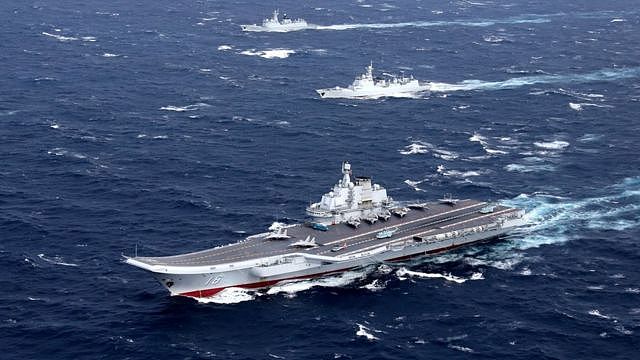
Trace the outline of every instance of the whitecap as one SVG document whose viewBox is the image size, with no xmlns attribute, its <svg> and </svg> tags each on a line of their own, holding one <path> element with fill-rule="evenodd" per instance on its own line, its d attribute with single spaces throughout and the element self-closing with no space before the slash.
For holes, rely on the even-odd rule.
<svg viewBox="0 0 640 360">
<path fill-rule="evenodd" d="M 62 36 L 62 35 L 47 33 L 49 32 L 42 32 L 42 35 L 48 36 L 56 39 L 63 42 L 79 40 L 75 37 Z"/>
<path fill-rule="evenodd" d="M 49 155 L 60 156 L 70 156 L 79 159 L 83 159 L 87 158 L 87 156 L 83 154 L 70 151 L 63 148 L 55 148 L 50 150 L 46 151 Z"/>
<path fill-rule="evenodd" d="M 268 49 L 266 50 L 261 50 L 257 51 L 253 50 L 249 50 L 241 51 L 240 54 L 244 55 L 255 56 L 259 56 L 263 58 L 270 59 L 279 58 L 277 59 L 282 59 L 286 58 L 295 53 L 295 51 L 290 49 Z"/>
<path fill-rule="evenodd" d="M 204 103 L 196 103 L 198 104 L 194 104 L 185 106 L 174 106 L 172 105 L 161 107 L 160 110 L 179 112 L 193 111 L 206 107 L 210 107 L 211 105 Z"/>
<path fill-rule="evenodd" d="M 468 177 L 480 176 L 481 175 L 481 171 L 480 170 L 476 171 L 468 171 L 450 170 L 446 170 L 445 166 L 443 165 L 438 165 L 436 171 L 444 176 L 459 177 L 465 178 Z"/>
<path fill-rule="evenodd" d="M 46 254 L 38 254 L 38 257 L 46 262 L 53 264 L 65 266 L 75 267 L 79 266 L 77 264 L 65 262 L 63 258 L 59 256 L 55 256 L 50 258 L 46 256 L 44 255 Z"/>
<path fill-rule="evenodd" d="M 544 142 L 534 142 L 534 145 L 537 147 L 548 150 L 561 150 L 569 146 L 570 144 L 569 142 L 560 140 L 554 140 L 556 141 Z"/>
<path fill-rule="evenodd" d="M 402 150 L 399 150 L 400 154 L 407 155 L 420 154 L 424 154 L 429 152 L 429 145 L 422 142 L 415 142 L 408 145 Z"/>
<path fill-rule="evenodd" d="M 469 137 L 469 141 L 474 142 L 478 142 L 483 145 L 487 143 L 486 142 L 487 138 L 476 132 L 475 131 L 471 137 Z"/>
<path fill-rule="evenodd" d="M 436 149 L 432 149 L 433 155 L 435 157 L 440 158 L 444 160 L 451 161 L 456 159 L 460 156 L 455 152 L 452 151 L 441 149 L 434 148 Z"/>
<path fill-rule="evenodd" d="M 448 344 L 447 347 L 452 349 L 464 352 L 470 353 L 474 352 L 472 348 L 456 345 L 452 344 Z"/>
<path fill-rule="evenodd" d="M 555 166 L 547 164 L 537 165 L 512 164 L 509 164 L 504 167 L 505 171 L 514 172 L 527 173 L 532 172 L 555 171 Z"/>
<path fill-rule="evenodd" d="M 600 318 L 607 319 L 611 319 L 611 317 L 606 315 L 601 314 L 599 310 L 595 309 L 588 311 L 589 314 Z"/>
<path fill-rule="evenodd" d="M 614 329 L 619 332 L 625 335 L 632 335 L 634 331 L 626 329 L 623 325 L 619 324 L 615 326 L 614 325 Z"/>
<path fill-rule="evenodd" d="M 414 181 L 407 179 L 403 181 L 406 184 L 410 187 L 416 191 L 425 191 L 417 186 L 425 181 L 424 180 L 420 181 Z"/>
<path fill-rule="evenodd" d="M 500 36 L 494 35 L 487 35 L 483 36 L 483 38 L 484 41 L 490 43 L 501 43 L 505 41 L 505 38 Z"/>
<path fill-rule="evenodd" d="M 119 54 L 109 53 L 103 53 L 102 56 L 103 57 L 110 58 L 117 57 L 121 56 Z"/>
<path fill-rule="evenodd" d="M 586 134 L 584 135 L 577 140 L 580 142 L 589 142 L 598 140 L 602 138 L 604 136 L 601 134 Z"/>
<path fill-rule="evenodd" d="M 613 106 L 611 105 L 602 104 L 590 103 L 571 103 L 570 101 L 569 106 L 570 108 L 577 111 L 581 111 L 584 110 L 584 107 L 589 107 L 608 108 L 613 108 Z"/>
<path fill-rule="evenodd" d="M 233 48 L 233 46 L 231 45 L 221 45 L 217 47 L 217 50 L 224 51 L 228 50 L 232 50 Z"/>
<path fill-rule="evenodd" d="M 488 154 L 495 155 L 501 155 L 508 154 L 508 152 L 503 150 L 492 149 L 485 147 L 484 149 Z"/>
<path fill-rule="evenodd" d="M 365 326 L 361 324 L 356 323 L 357 327 L 358 325 L 358 329 L 356 332 L 356 336 L 365 337 L 367 340 L 372 341 L 379 340 L 379 338 L 370 333 L 370 329 Z"/>
</svg>

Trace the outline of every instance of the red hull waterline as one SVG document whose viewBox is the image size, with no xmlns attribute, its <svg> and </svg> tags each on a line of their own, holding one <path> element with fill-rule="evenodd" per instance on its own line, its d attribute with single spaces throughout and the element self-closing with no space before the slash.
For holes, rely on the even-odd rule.
<svg viewBox="0 0 640 360">
<path fill-rule="evenodd" d="M 277 280 L 273 280 L 234 286 L 235 287 L 247 289 L 252 289 L 267 288 L 283 281 L 309 279 L 322 277 L 328 275 L 340 273 L 357 268 L 355 267 L 346 268 L 322 273 L 300 276 Z M 422 256 L 435 254 L 448 251 L 457 248 L 491 241 L 498 238 L 487 239 L 469 243 L 442 248 L 441 249 L 413 254 L 387 260 L 387 261 L 392 262 L 401 261 Z M 179 296 L 183 296 L 197 298 L 202 298 L 211 297 L 223 290 L 230 287 L 222 287 L 220 288 L 216 288 L 192 291 L 178 294 Z"/>
</svg>

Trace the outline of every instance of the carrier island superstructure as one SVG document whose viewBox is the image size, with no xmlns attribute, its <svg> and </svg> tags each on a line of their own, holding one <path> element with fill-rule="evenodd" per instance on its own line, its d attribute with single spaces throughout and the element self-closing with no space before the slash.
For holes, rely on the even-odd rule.
<svg viewBox="0 0 640 360">
<path fill-rule="evenodd" d="M 209 297 L 229 287 L 252 288 L 268 287 L 280 282 L 311 278 L 345 271 L 381 262 L 403 260 L 411 257 L 424 256 L 499 237 L 513 229 L 525 225 L 522 210 L 491 203 L 468 199 L 456 199 L 449 195 L 432 202 L 408 204 L 400 206 L 388 196 L 385 188 L 372 182 L 370 177 L 352 177 L 350 163 L 342 162 L 342 179 L 317 203 L 312 204 L 305 210 L 312 220 L 308 223 L 289 225 L 275 223 L 267 232 L 250 236 L 239 242 L 188 254 L 158 257 L 125 257 L 127 263 L 150 272 L 171 294 L 192 297 Z"/>
</svg>

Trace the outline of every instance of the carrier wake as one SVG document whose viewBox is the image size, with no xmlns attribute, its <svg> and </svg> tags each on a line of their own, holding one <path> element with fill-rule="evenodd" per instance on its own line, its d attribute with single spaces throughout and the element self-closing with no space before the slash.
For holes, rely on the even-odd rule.
<svg viewBox="0 0 640 360">
<path fill-rule="evenodd" d="M 385 188 L 375 183 L 368 177 L 351 177 L 351 164 L 342 162 L 342 177 L 320 201 L 309 206 L 306 210 L 311 222 L 291 225 L 275 224 L 267 232 L 251 236 L 240 242 L 198 252 L 164 257 L 125 257 L 126 262 L 149 272 L 172 294 L 199 298 L 212 296 L 227 288 L 234 287 L 251 289 L 268 287 L 284 281 L 313 278 L 363 267 L 377 263 L 433 254 L 495 238 L 525 224 L 524 210 L 471 199 L 456 199 L 448 195 L 437 201 L 400 206 L 388 196 Z"/>
</svg>

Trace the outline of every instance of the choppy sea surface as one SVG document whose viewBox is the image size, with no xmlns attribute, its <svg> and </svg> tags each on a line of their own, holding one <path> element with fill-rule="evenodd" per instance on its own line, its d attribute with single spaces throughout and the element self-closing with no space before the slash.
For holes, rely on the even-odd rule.
<svg viewBox="0 0 640 360">
<path fill-rule="evenodd" d="M 551 359 L 635 359 L 640 348 L 640 59 L 640 12 L 637 1 L 394 1 L 386 0 L 312 1 L 11 1 L 0 3 L 0 346 L 2 359 L 422 359 L 430 358 Z M 320 197 L 338 179 L 341 160 L 351 160 L 355 173 L 371 175 L 397 200 L 429 200 L 446 193 L 520 206 L 527 210 L 531 226 L 495 244 L 483 245 L 406 263 L 378 265 L 328 278 L 286 284 L 260 291 L 230 290 L 211 300 L 173 298 L 147 274 L 121 262 L 121 254 L 164 255 L 194 251 L 237 241 L 278 221 L 304 222 L 304 206 Z M 402 73 L 436 84 L 430 91 L 408 98 L 322 100 L 313 89 L 347 85 L 372 61 L 377 72 Z M 319 26 L 292 33 L 242 32 L 239 25 L 258 23 L 276 8 Z"/>
</svg>

